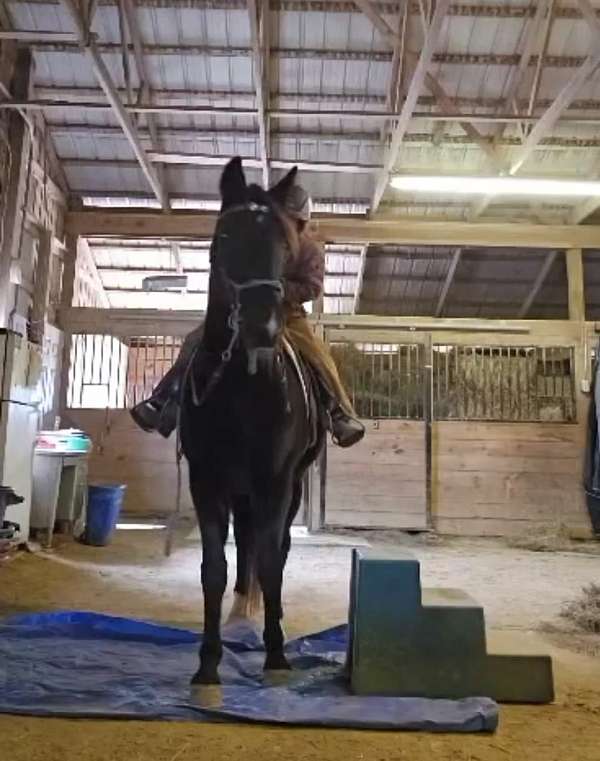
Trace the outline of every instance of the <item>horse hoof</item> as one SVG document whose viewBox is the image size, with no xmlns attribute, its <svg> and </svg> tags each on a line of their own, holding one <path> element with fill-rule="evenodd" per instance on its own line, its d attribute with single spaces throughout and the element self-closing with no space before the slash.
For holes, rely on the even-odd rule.
<svg viewBox="0 0 600 761">
<path fill-rule="evenodd" d="M 219 685 L 221 684 L 217 669 L 204 669 L 200 668 L 192 678 L 191 683 L 193 685 Z"/>
<path fill-rule="evenodd" d="M 267 655 L 264 667 L 264 671 L 291 671 L 291 666 L 283 653 L 273 653 Z"/>
</svg>

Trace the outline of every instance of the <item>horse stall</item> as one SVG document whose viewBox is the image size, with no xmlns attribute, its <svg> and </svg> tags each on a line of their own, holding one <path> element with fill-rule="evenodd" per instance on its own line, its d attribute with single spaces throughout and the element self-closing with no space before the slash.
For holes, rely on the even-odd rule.
<svg viewBox="0 0 600 761">
<path fill-rule="evenodd" d="M 600 53 L 598 8 L 588 0 L 386 2 L 329 0 L 5 0 L 0 12 L 0 761 L 203 761 L 380 759 L 384 761 L 585 761 L 598 758 L 600 699 L 600 411 L 600 137 Z M 284 345 L 285 318 L 332 386 L 331 354 L 365 436 L 351 447 L 339 447 L 313 414 L 318 394 Z M 201 322 L 210 334 L 185 371 L 177 429 L 166 438 L 135 423 L 131 409 L 151 396 Z"/>
<path fill-rule="evenodd" d="M 331 346 L 356 410 L 368 429 L 364 441 L 345 451 L 330 444 L 306 481 L 304 508 L 297 522 L 312 529 L 398 529 L 475 536 L 517 536 L 540 530 L 563 531 L 575 537 L 590 536 L 590 524 L 581 484 L 582 452 L 586 429 L 587 387 L 595 344 L 594 324 L 574 325 L 568 321 L 456 321 L 421 318 L 322 317 L 316 323 Z M 172 509 L 177 477 L 175 442 L 137 429 L 126 409 L 149 395 L 176 357 L 183 336 L 195 326 L 194 318 L 169 317 L 148 324 L 148 315 L 77 311 L 70 340 L 71 361 L 65 415 L 72 425 L 88 432 L 94 443 L 89 465 L 91 480 L 117 479 L 127 484 L 124 513 L 132 518 L 167 521 Z M 182 514 L 193 514 L 188 490 L 182 489 Z"/>
</svg>

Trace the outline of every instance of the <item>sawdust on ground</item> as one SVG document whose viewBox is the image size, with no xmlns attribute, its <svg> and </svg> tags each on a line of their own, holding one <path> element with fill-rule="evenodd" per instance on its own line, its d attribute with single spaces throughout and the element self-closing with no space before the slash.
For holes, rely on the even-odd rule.
<svg viewBox="0 0 600 761">
<path fill-rule="evenodd" d="M 509 761 L 593 761 L 600 758 L 600 665 L 598 636 L 574 637 L 561 623 L 558 615 L 562 602 L 577 596 L 582 586 L 600 578 L 598 558 L 565 553 L 542 555 L 509 548 L 494 542 L 458 541 L 431 546 L 415 543 L 412 548 L 422 561 L 425 583 L 462 586 L 485 604 L 493 649 L 549 652 L 554 660 L 558 700 L 551 706 L 502 706 L 499 731 L 492 735 L 463 735 L 278 728 L 235 724 L 211 725 L 170 722 L 38 719 L 29 717 L 0 716 L 0 761 L 231 761 L 235 759 L 305 759 L 309 761 Z M 123 532 L 112 547 L 100 550 L 67 543 L 52 555 L 22 555 L 0 569 L 0 613 L 63 608 L 84 608 L 184 624 L 199 624 L 198 554 L 196 545 L 182 540 L 178 551 L 167 561 L 161 557 L 159 537 Z M 295 634 L 337 623 L 345 615 L 348 548 L 301 546 L 292 555 L 286 587 L 288 633 Z"/>
</svg>

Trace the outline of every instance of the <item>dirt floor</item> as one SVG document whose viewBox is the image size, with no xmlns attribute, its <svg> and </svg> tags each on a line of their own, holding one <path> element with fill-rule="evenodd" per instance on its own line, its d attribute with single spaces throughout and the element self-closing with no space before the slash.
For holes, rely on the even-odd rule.
<svg viewBox="0 0 600 761">
<path fill-rule="evenodd" d="M 563 603 L 576 597 L 583 585 L 600 580 L 600 556 L 596 549 L 542 553 L 510 548 L 499 542 L 478 540 L 429 540 L 385 534 L 374 536 L 377 544 L 404 544 L 421 559 L 424 586 L 457 586 L 469 592 L 485 606 L 490 648 L 496 651 L 548 652 L 554 657 L 557 699 L 551 707 L 502 706 L 500 729 L 493 735 L 456 735 L 272 728 L 240 725 L 201 725 L 157 722 L 65 720 L 0 717 L 0 761 L 154 761 L 195 761 L 199 759 L 275 759 L 452 761 L 593 761 L 600 758 L 600 635 L 574 635 L 558 614 Z M 163 558 L 161 532 L 120 531 L 110 548 L 92 548 L 67 541 L 51 553 L 22 554 L 0 568 L 0 614 L 62 608 L 80 608 L 200 627 L 199 547 L 194 533 L 182 532 L 172 558 Z M 299 538 L 292 552 L 285 582 L 286 630 L 292 636 L 340 623 L 346 616 L 351 538 L 341 537 L 316 545 Z"/>
</svg>

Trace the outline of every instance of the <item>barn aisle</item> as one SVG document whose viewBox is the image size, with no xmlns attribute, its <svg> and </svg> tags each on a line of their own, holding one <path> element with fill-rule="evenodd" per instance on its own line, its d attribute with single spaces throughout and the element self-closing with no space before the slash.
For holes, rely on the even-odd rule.
<svg viewBox="0 0 600 761">
<path fill-rule="evenodd" d="M 543 707 L 502 706 L 500 729 L 494 736 L 446 736 L 270 728 L 239 725 L 198 725 L 157 722 L 69 721 L 0 716 L 0 731 L 3 742 L 0 758 L 12 761 L 52 761 L 78 759 L 101 761 L 119 758 L 164 761 L 206 759 L 243 759 L 255 754 L 265 759 L 411 759 L 471 760 L 522 759 L 558 761 L 594 758 L 600 738 L 600 643 L 581 635 L 574 639 L 557 616 L 563 601 L 572 597 L 572 591 L 593 580 L 598 555 L 582 552 L 583 545 L 573 545 L 574 551 L 538 553 L 510 548 L 498 541 L 454 539 L 435 544 L 389 532 L 381 537 L 387 544 L 406 544 L 421 559 L 425 584 L 460 585 L 485 604 L 491 645 L 500 650 L 549 651 L 554 658 L 558 697 L 555 705 Z M 168 561 L 162 557 L 162 538 L 159 532 L 119 531 L 112 545 L 101 550 L 65 542 L 52 554 L 22 555 L 3 568 L 3 613 L 70 608 L 84 608 L 198 627 L 201 602 L 198 575 L 199 547 L 182 531 L 175 554 Z M 286 629 L 291 637 L 344 620 L 349 557 L 346 538 L 327 545 L 300 542 L 292 551 L 286 586 Z M 539 630 L 551 625 L 559 631 L 549 634 Z"/>
</svg>

